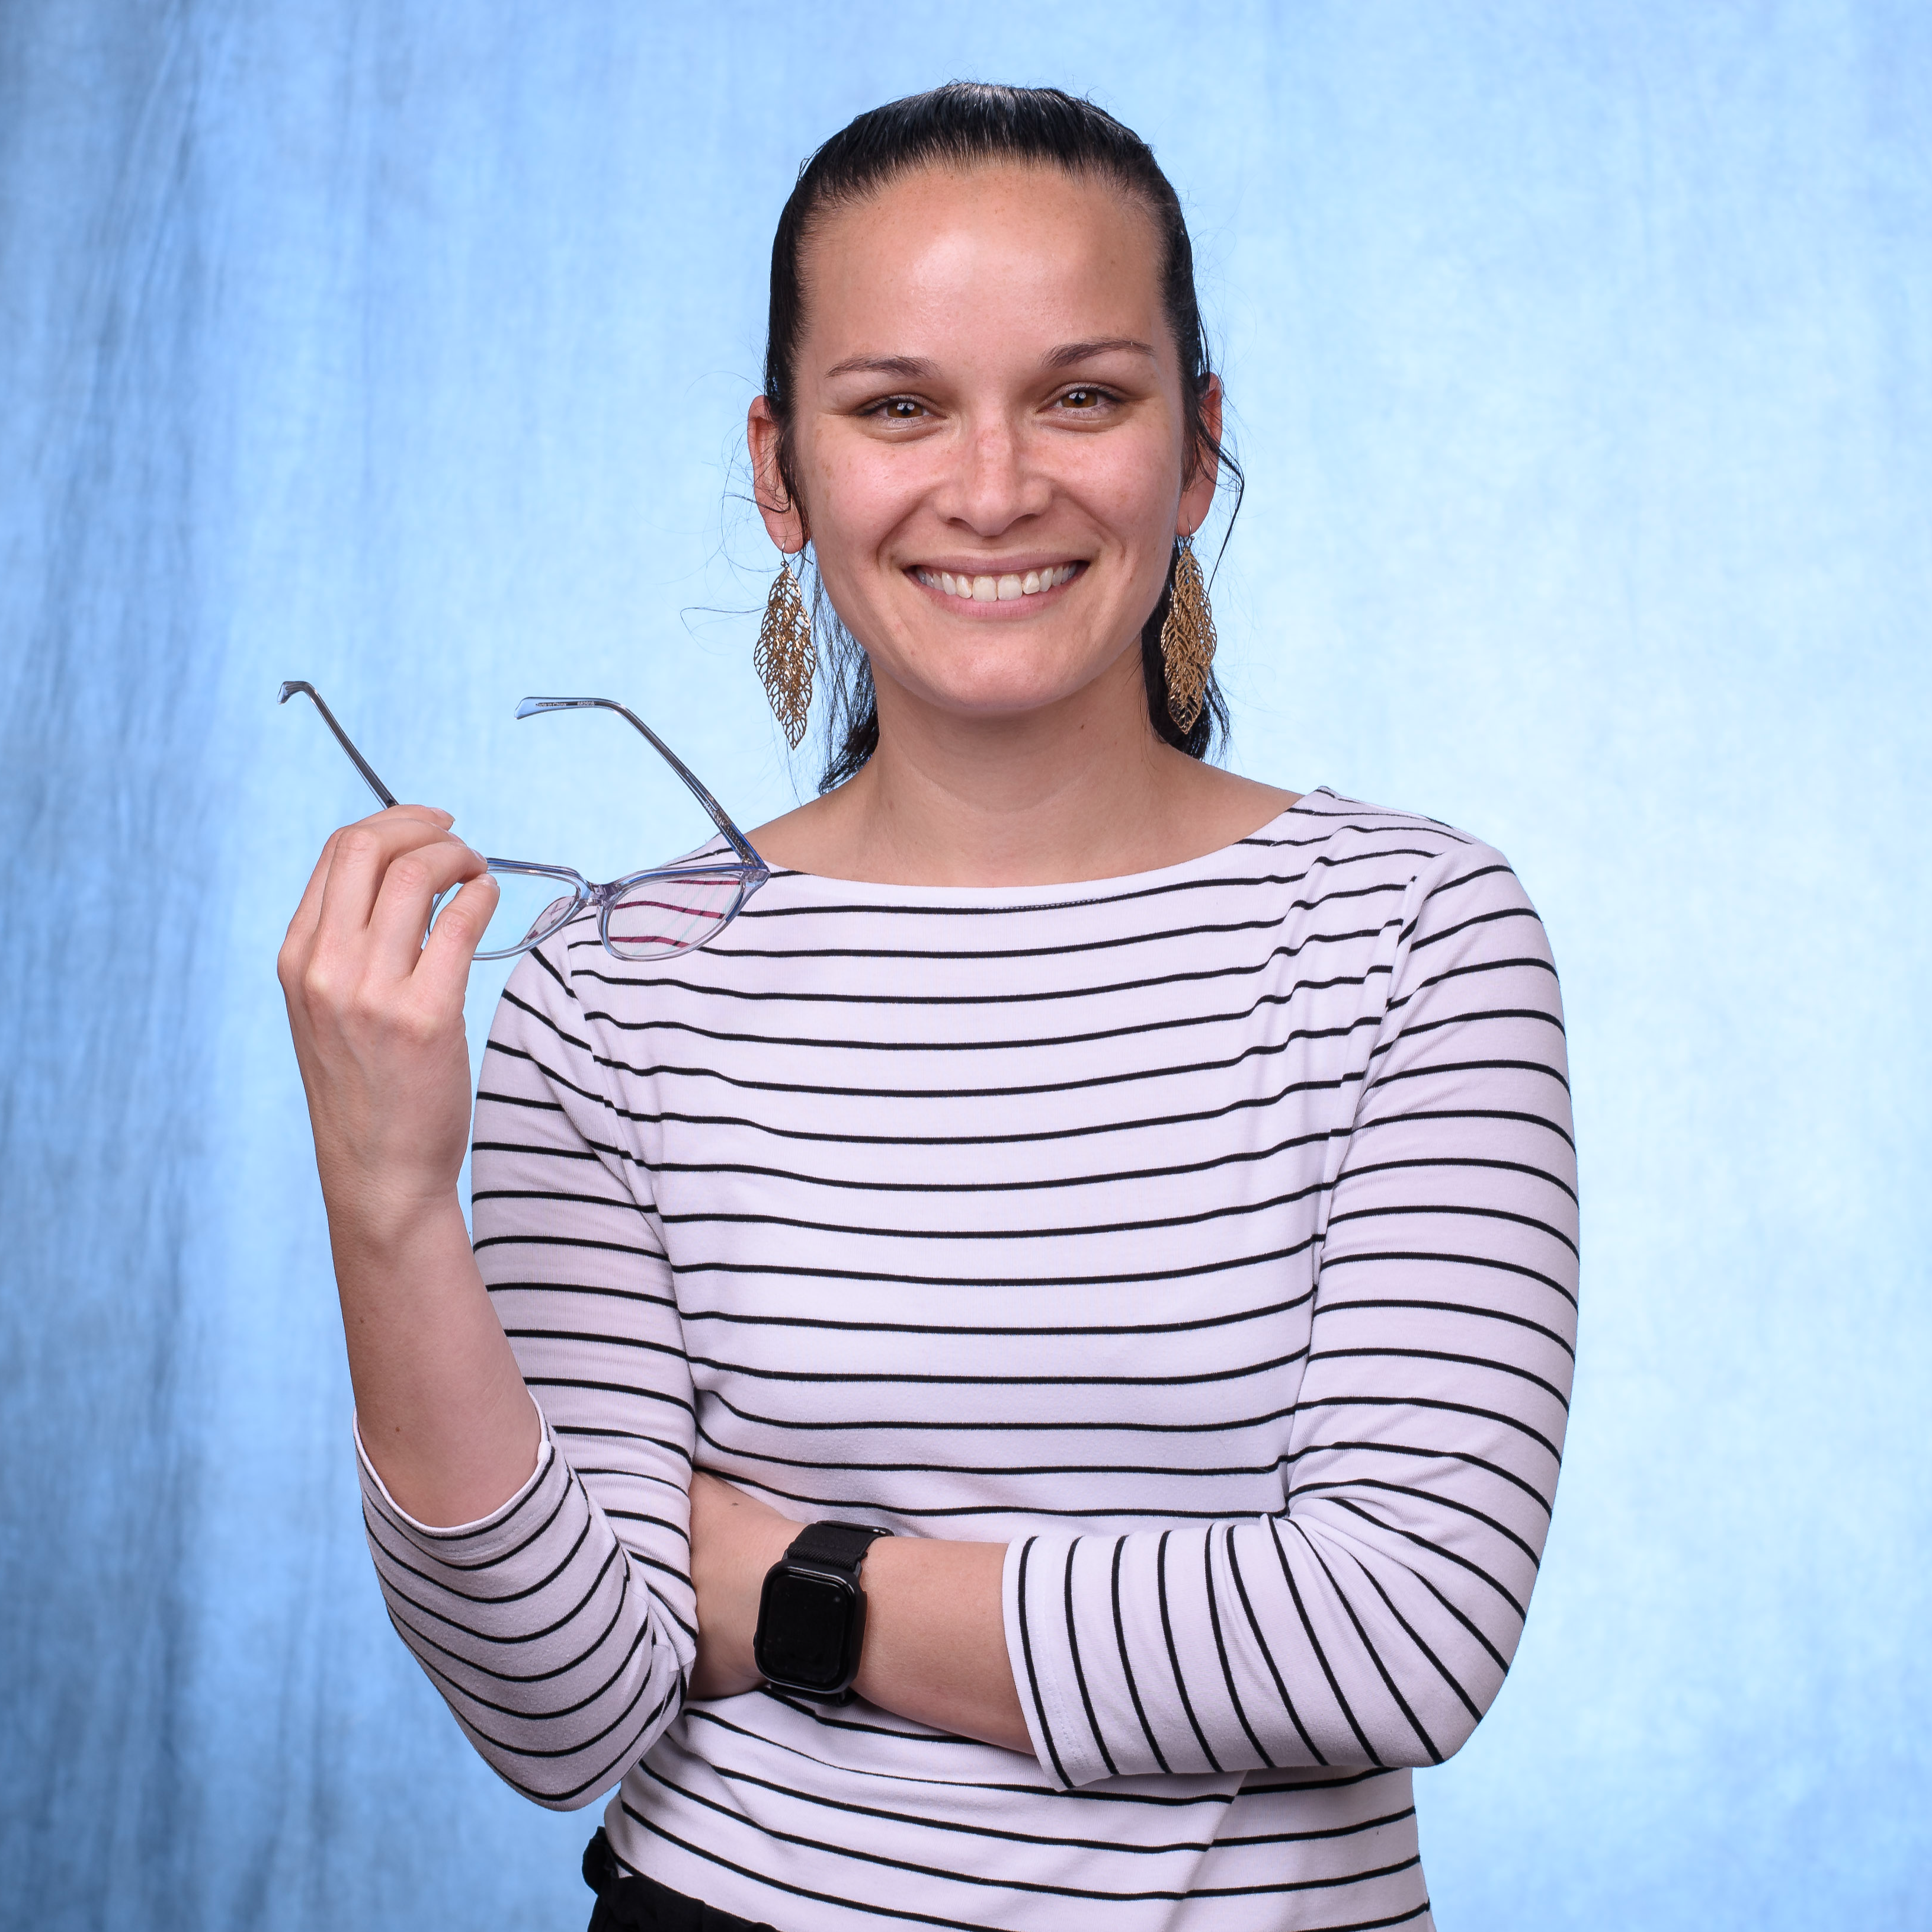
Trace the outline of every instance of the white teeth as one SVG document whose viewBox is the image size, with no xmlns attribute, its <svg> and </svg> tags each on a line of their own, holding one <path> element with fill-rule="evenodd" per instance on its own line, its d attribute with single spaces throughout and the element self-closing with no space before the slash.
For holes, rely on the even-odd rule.
<svg viewBox="0 0 1932 1932">
<path fill-rule="evenodd" d="M 1071 563 L 1024 573 L 970 576 L 944 572 L 918 571 L 920 580 L 947 596 L 978 602 L 1010 601 L 1049 591 L 1071 580 L 1079 566 Z"/>
</svg>

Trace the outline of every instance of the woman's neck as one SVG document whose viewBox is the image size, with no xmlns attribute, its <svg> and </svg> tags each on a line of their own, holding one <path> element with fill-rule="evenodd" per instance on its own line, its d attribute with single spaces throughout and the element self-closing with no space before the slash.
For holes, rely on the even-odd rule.
<svg viewBox="0 0 1932 1932">
<path fill-rule="evenodd" d="M 1204 765 L 1160 741 L 1149 728 L 1137 650 L 1122 669 L 1051 708 L 988 720 L 941 710 L 893 689 L 881 692 L 880 746 L 861 771 L 843 787 L 752 833 L 752 842 L 770 861 L 790 869 L 877 884 L 974 886 L 1070 884 L 1149 871 L 1205 855 L 1255 831 L 1295 801 L 1296 796 Z"/>
</svg>

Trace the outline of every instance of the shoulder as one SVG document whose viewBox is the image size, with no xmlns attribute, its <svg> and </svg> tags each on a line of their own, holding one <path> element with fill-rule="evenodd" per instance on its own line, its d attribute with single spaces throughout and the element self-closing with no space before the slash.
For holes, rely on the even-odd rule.
<svg viewBox="0 0 1932 1932">
<path fill-rule="evenodd" d="M 1495 848 L 1469 832 L 1423 814 L 1354 800 L 1322 786 L 1301 796 L 1260 830 L 1240 842 L 1245 848 L 1300 855 L 1312 865 L 1331 869 L 1343 866 L 1382 874 L 1414 876 L 1466 861 L 1508 863 Z"/>
<path fill-rule="evenodd" d="M 1408 920 L 1428 926 L 1458 913 L 1472 918 L 1500 914 L 1536 915 L 1506 855 L 1475 834 L 1421 814 L 1347 797 L 1324 786 L 1309 793 L 1243 846 L 1268 855 L 1273 872 L 1300 877 L 1306 892 L 1328 897 L 1400 892 L 1406 901 Z"/>
<path fill-rule="evenodd" d="M 493 1045 L 526 1049 L 538 1041 L 549 1040 L 575 1047 L 585 1046 L 585 1014 L 578 988 L 573 984 L 572 945 L 586 932 L 596 940 L 595 912 L 581 915 L 518 959 L 510 973 L 500 997 L 491 1031 Z"/>
</svg>

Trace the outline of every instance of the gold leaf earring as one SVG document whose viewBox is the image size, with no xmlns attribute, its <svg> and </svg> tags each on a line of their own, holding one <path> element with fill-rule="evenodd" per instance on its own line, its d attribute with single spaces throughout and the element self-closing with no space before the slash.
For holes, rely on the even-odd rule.
<svg viewBox="0 0 1932 1932">
<path fill-rule="evenodd" d="M 769 595 L 754 652 L 754 666 L 790 749 L 796 750 L 806 733 L 817 658 L 810 620 L 788 558 L 782 551 L 780 570 Z M 800 576 L 803 568 L 802 550 L 800 555 Z"/>
<path fill-rule="evenodd" d="M 1178 730 L 1186 733 L 1193 727 L 1203 709 L 1216 644 L 1213 617 L 1201 568 L 1192 549 L 1191 538 L 1184 535 L 1178 538 L 1168 614 L 1162 627 L 1160 641 L 1167 686 L 1168 714 Z"/>
</svg>

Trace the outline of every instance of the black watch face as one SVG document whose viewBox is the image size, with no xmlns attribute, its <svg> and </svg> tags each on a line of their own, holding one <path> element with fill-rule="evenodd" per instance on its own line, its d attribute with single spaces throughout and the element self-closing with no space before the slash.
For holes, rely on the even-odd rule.
<svg viewBox="0 0 1932 1932">
<path fill-rule="evenodd" d="M 770 1678 L 790 1684 L 833 1690 L 840 1688 L 845 1677 L 848 1635 L 857 1597 L 854 1588 L 840 1580 L 778 1570 L 767 1576 L 757 1645 L 758 1667 Z"/>
</svg>

